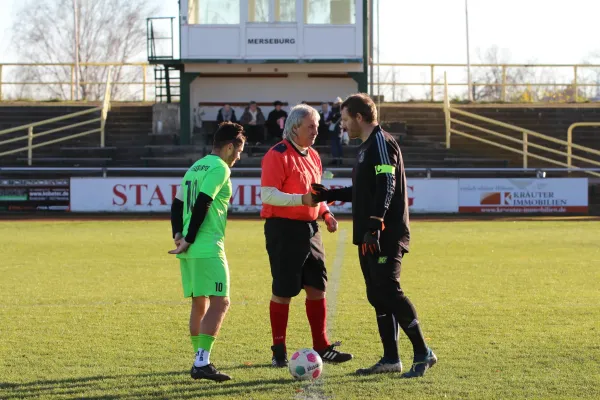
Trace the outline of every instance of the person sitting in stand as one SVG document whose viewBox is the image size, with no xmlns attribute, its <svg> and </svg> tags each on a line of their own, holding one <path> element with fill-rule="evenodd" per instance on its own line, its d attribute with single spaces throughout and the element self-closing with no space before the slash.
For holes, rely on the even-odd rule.
<svg viewBox="0 0 600 400">
<path fill-rule="evenodd" d="M 287 112 L 282 109 L 283 103 L 279 101 L 275 101 L 273 105 L 274 105 L 274 109 L 269 113 L 266 124 L 268 133 L 268 140 L 274 143 L 278 142 L 282 140 L 283 129 L 288 116 Z"/>
<path fill-rule="evenodd" d="M 240 124 L 242 124 L 249 142 L 254 143 L 257 145 L 261 144 L 264 140 L 265 117 L 255 101 L 250 101 L 248 108 L 247 106 L 240 120 Z"/>
</svg>

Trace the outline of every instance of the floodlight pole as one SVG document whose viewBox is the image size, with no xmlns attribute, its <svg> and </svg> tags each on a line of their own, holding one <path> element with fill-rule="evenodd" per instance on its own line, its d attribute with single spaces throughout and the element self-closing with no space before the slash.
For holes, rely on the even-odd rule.
<svg viewBox="0 0 600 400">
<path fill-rule="evenodd" d="M 79 39 L 78 16 L 78 9 L 77 0 L 73 0 L 74 22 L 74 42 L 75 64 L 75 89 L 76 87 L 75 94 L 75 100 L 79 100 L 79 93 L 80 89 L 79 84 L 79 50 L 78 52 L 79 44 Z"/>
<path fill-rule="evenodd" d="M 471 75 L 470 53 L 469 36 L 469 28 L 468 5 L 468 0 L 465 0 L 465 6 L 466 28 L 466 40 L 467 52 L 468 86 L 468 97 L 469 101 L 473 102 L 473 95 Z"/>
<path fill-rule="evenodd" d="M 380 22 L 380 0 L 377 0 L 377 81 L 381 84 L 380 71 L 380 46 L 381 48 L 380 39 L 380 28 L 379 30 Z M 381 114 L 380 110 L 381 96 L 381 85 L 379 84 L 377 86 L 377 111 L 379 117 Z"/>
<path fill-rule="evenodd" d="M 368 61 L 370 65 L 370 92 L 371 96 L 374 96 L 374 36 L 374 0 L 369 0 L 369 11 L 368 15 L 369 17 L 369 59 Z"/>
</svg>

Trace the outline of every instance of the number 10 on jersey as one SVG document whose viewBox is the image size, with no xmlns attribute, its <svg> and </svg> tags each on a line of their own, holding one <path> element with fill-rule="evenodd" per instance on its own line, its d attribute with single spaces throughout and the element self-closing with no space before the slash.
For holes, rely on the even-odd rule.
<svg viewBox="0 0 600 400">
<path fill-rule="evenodd" d="M 197 181 L 193 181 L 187 180 L 185 182 L 187 195 L 186 199 L 187 203 L 187 213 L 191 213 L 192 209 L 197 197 Z"/>
</svg>

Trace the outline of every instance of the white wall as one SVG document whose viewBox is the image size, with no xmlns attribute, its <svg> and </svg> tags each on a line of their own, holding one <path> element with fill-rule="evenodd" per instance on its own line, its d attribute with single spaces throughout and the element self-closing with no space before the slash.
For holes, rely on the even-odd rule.
<svg viewBox="0 0 600 400">
<path fill-rule="evenodd" d="M 355 23 L 346 25 L 332 24 L 304 24 L 304 1 L 296 0 L 296 22 L 280 23 L 273 21 L 266 23 L 248 23 L 248 1 L 241 2 L 239 24 L 221 24 L 217 25 L 195 24 L 195 19 L 188 15 L 188 0 L 180 0 L 181 8 L 181 58 L 185 60 L 238 59 L 260 60 L 267 59 L 273 60 L 282 59 L 290 60 L 299 59 L 347 59 L 355 60 L 363 58 L 363 37 L 363 0 L 354 0 Z M 283 43 L 273 43 L 270 39 L 285 39 Z M 265 42 L 259 39 L 269 39 Z M 258 39 L 258 43 L 253 39 Z"/>
<path fill-rule="evenodd" d="M 247 26 L 232 25 L 228 26 L 190 25 L 181 26 L 182 58 L 186 60 L 216 59 L 218 58 L 271 60 L 284 59 L 288 60 L 315 59 L 362 59 L 363 55 L 362 39 L 362 26 L 358 25 L 332 26 L 333 25 L 305 26 L 301 25 Z"/>
<path fill-rule="evenodd" d="M 246 103 L 252 100 L 259 102 L 266 102 L 271 103 L 276 100 L 289 103 L 289 107 L 284 107 L 285 111 L 302 101 L 313 102 L 327 101 L 331 102 L 338 96 L 343 99 L 347 96 L 358 91 L 357 83 L 352 78 L 308 78 L 306 74 L 291 74 L 286 78 L 196 78 L 191 84 L 191 104 L 193 109 L 200 102 L 242 102 Z M 215 120 L 220 106 L 213 107 L 204 107 L 205 113 L 204 120 Z M 260 106 L 266 118 L 268 113 L 272 110 L 273 106 Z M 236 116 L 240 119 L 244 107 L 235 106 Z"/>
</svg>

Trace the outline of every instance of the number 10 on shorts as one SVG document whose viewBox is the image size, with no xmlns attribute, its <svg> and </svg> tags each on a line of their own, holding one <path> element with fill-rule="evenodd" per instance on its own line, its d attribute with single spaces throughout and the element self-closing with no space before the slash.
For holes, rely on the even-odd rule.
<svg viewBox="0 0 600 400">
<path fill-rule="evenodd" d="M 223 290 L 223 283 L 221 282 L 215 282 L 216 288 L 214 289 L 218 292 L 222 292 Z"/>
</svg>

